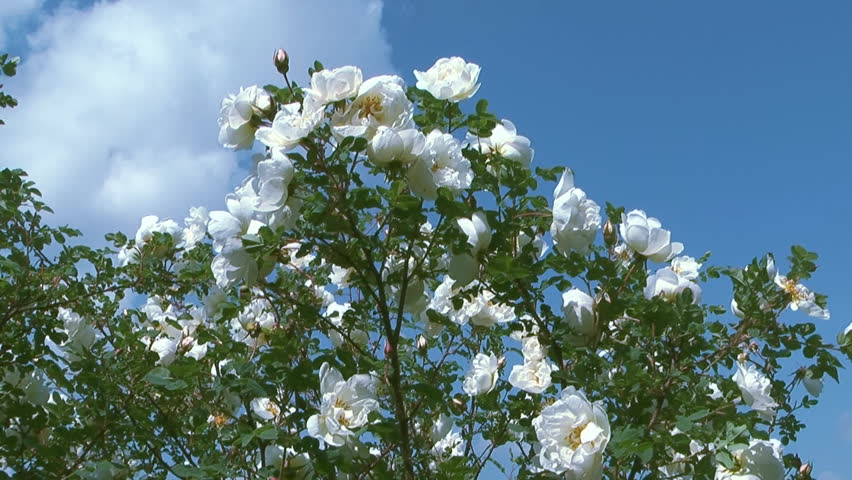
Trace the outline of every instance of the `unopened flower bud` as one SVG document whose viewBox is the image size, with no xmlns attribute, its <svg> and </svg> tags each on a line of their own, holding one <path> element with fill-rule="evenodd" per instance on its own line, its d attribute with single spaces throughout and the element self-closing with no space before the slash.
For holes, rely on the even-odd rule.
<svg viewBox="0 0 852 480">
<path fill-rule="evenodd" d="M 799 474 L 800 478 L 805 479 L 811 478 L 810 477 L 812 470 L 812 464 L 810 463 L 806 463 L 801 465 L 799 469 Z"/>
<path fill-rule="evenodd" d="M 499 358 L 498 363 L 498 368 L 502 368 L 505 367 L 507 361 L 505 356 L 503 356 Z"/>
<path fill-rule="evenodd" d="M 768 276 L 771 281 L 776 277 L 777 273 L 773 254 L 766 254 L 766 271 Z"/>
<path fill-rule="evenodd" d="M 386 340 L 384 347 L 384 353 L 386 357 L 390 355 L 393 349 L 392 348 L 391 344 Z"/>
<path fill-rule="evenodd" d="M 616 229 L 610 220 L 607 220 L 603 228 L 603 235 L 604 241 L 606 246 L 610 248 L 616 244 L 618 240 Z"/>
<path fill-rule="evenodd" d="M 465 402 L 459 398 L 458 397 L 454 397 L 452 401 L 452 405 L 453 409 L 459 412 L 463 411 L 465 407 Z"/>
<path fill-rule="evenodd" d="M 743 352 L 739 354 L 737 358 L 740 363 L 745 362 L 748 358 L 748 354 L 747 352 Z"/>
<path fill-rule="evenodd" d="M 422 354 L 426 353 L 428 349 L 428 344 L 426 339 L 423 335 L 419 335 L 416 342 L 417 348 Z"/>
<path fill-rule="evenodd" d="M 289 70 L 289 57 L 286 51 L 282 48 L 278 48 L 274 53 L 273 60 L 274 65 L 279 72 L 283 75 L 287 74 Z"/>
</svg>

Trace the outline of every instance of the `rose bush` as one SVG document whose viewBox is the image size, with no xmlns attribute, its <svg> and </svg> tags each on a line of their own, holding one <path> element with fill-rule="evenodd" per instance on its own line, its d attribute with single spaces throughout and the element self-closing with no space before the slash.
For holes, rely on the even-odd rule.
<svg viewBox="0 0 852 480">
<path fill-rule="evenodd" d="M 410 87 L 399 76 L 364 77 L 354 65 L 328 70 L 315 62 L 307 89 L 289 79 L 289 57 L 280 49 L 274 57 L 283 85 L 249 86 L 224 100 L 219 120 L 220 141 L 227 149 L 255 149 L 248 177 L 218 205 L 194 208 L 182 223 L 146 216 L 134 238 L 110 234 L 111 250 L 72 245 L 73 228 L 46 226 L 42 216 L 48 209 L 22 171 L 0 171 L 0 343 L 0 424 L 0 476 L 28 478 L 491 478 L 498 469 L 515 478 L 619 479 L 698 478 L 770 480 L 809 476 L 810 469 L 790 446 L 804 426 L 795 414 L 816 404 L 825 378 L 839 379 L 840 355 L 852 356 L 852 325 L 833 344 L 820 337 L 800 312 L 828 320 L 827 299 L 801 285 L 815 270 L 816 254 L 794 245 L 786 274 L 778 274 L 774 256 L 766 255 L 741 268 L 709 265 L 709 256 L 689 257 L 657 218 L 594 200 L 575 185 L 571 169 L 535 167 L 530 140 L 490 111 L 485 99 L 466 109 L 461 102 L 477 93 L 481 68 L 457 57 L 439 60 Z M 702 285 L 725 276 L 732 282 L 732 309 L 701 303 Z M 788 307 L 793 310 L 790 323 L 777 320 Z"/>
</svg>

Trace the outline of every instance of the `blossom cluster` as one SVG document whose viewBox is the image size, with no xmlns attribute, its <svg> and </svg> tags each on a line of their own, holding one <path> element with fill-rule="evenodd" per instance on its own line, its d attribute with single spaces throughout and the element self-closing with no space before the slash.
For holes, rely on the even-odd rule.
<svg viewBox="0 0 852 480">
<path fill-rule="evenodd" d="M 459 105 L 479 91 L 481 67 L 458 57 L 442 58 L 426 71 L 414 71 L 414 88 L 394 74 L 366 78 L 356 66 L 312 69 L 308 88 L 290 84 L 286 55 L 276 53 L 276 66 L 285 76 L 287 88 L 249 86 L 221 101 L 218 141 L 227 149 L 253 151 L 248 176 L 227 196 L 221 210 L 193 207 L 183 223 L 146 215 L 133 239 L 118 250 L 118 265 L 141 278 L 157 260 L 168 259 L 161 272 L 181 280 L 168 289 L 149 288 L 143 305 L 121 313 L 133 326 L 121 336 L 134 339 L 126 350 L 144 352 L 149 382 L 168 391 L 186 388 L 171 374 L 202 364 L 204 374 L 195 396 L 206 404 L 192 411 L 195 431 L 247 445 L 259 439 L 262 454 L 251 458 L 251 469 L 275 476 L 356 478 L 343 464 L 383 465 L 389 475 L 412 477 L 415 469 L 438 471 L 468 460 L 478 473 L 496 448 L 505 446 L 524 471 L 587 480 L 602 479 L 605 472 L 651 460 L 637 449 L 653 435 L 690 438 L 657 450 L 653 468 L 663 478 L 692 478 L 694 464 L 708 464 L 718 480 L 781 479 L 784 471 L 783 445 L 759 426 L 774 424 L 788 405 L 772 364 L 761 355 L 753 330 L 778 328 L 777 314 L 787 307 L 824 320 L 830 316 L 822 298 L 801 284 L 801 276 L 778 274 L 772 256 L 742 271 L 764 282 L 730 302 L 735 325 L 729 337 L 690 324 L 705 322 L 701 282 L 719 272 L 691 255 L 658 220 L 642 210 L 604 209 L 575 183 L 574 171 L 567 168 L 540 175 L 557 183 L 549 198 L 532 195 L 534 150 L 512 121 L 488 114 L 482 104 L 465 117 Z M 113 329 L 68 308 L 59 309 L 56 350 L 72 367 L 105 344 Z M 736 414 L 744 426 L 734 434 L 686 429 L 690 407 L 673 404 L 677 387 L 694 387 L 699 384 L 694 401 L 706 407 L 696 418 Z M 53 399 L 48 382 L 37 372 L 5 371 L 3 379 L 28 403 L 42 405 Z M 825 368 L 802 368 L 795 377 L 812 397 L 820 395 Z M 677 355 L 686 348 L 698 360 L 683 367 Z M 841 344 L 852 343 L 852 324 L 841 336 Z M 493 441 L 479 458 L 476 443 Z M 346 459 L 328 468 L 328 459 Z"/>
</svg>

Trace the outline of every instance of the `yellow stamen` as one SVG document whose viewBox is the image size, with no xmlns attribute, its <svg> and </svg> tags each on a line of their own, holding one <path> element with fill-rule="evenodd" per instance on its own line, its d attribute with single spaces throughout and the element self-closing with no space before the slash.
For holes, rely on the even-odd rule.
<svg viewBox="0 0 852 480">
<path fill-rule="evenodd" d="M 229 418 L 224 415 L 220 414 L 218 414 L 213 417 L 213 422 L 216 427 L 221 427 L 225 425 L 227 423 L 228 419 Z"/>
<path fill-rule="evenodd" d="M 567 445 L 574 450 L 578 449 L 582 443 L 581 438 L 582 432 L 588 424 L 589 422 L 585 423 L 572 429 L 570 433 L 564 439 Z"/>
<path fill-rule="evenodd" d="M 382 111 L 382 102 L 380 96 L 373 96 L 365 97 L 358 108 L 358 116 L 363 119 L 371 116 L 381 121 L 380 115 Z"/>
</svg>

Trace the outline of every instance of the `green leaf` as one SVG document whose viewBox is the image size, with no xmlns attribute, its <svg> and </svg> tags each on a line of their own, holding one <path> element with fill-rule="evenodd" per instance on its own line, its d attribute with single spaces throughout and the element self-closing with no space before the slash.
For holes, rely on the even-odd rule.
<svg viewBox="0 0 852 480">
<path fill-rule="evenodd" d="M 735 462 L 731 454 L 726 450 L 717 450 L 715 457 L 717 462 L 727 469 L 733 470 L 735 466 Z"/>
<path fill-rule="evenodd" d="M 166 385 L 172 382 L 171 372 L 166 368 L 161 366 L 157 366 L 149 371 L 145 376 L 144 379 L 150 383 L 154 385 Z"/>
</svg>

